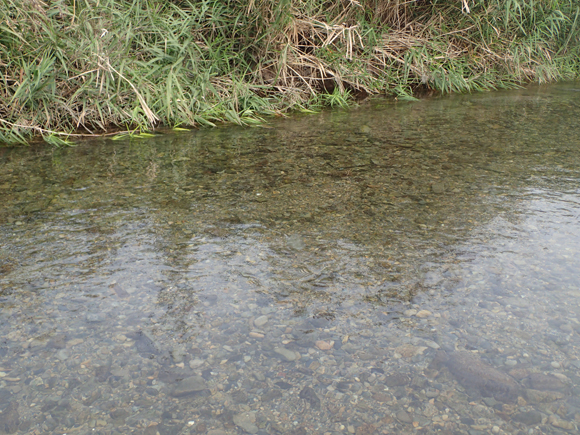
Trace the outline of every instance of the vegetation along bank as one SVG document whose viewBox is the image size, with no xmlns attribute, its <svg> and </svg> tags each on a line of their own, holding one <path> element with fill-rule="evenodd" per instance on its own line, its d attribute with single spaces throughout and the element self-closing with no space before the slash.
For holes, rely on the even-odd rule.
<svg viewBox="0 0 580 435">
<path fill-rule="evenodd" d="M 347 106 L 364 97 L 383 94 L 409 99 L 419 90 L 443 93 L 473 91 L 516 86 L 530 81 L 544 82 L 578 77 L 580 70 L 580 3 L 576 0 L 218 0 L 3 0 L 0 5 L 0 143 L 27 143 L 31 137 L 42 135 L 49 143 L 62 144 L 78 135 L 94 135 L 119 131 L 145 132 L 158 126 L 181 127 L 211 125 L 223 121 L 245 124 L 260 122 L 260 117 L 295 110 L 311 110 L 326 106 Z"/>
</svg>

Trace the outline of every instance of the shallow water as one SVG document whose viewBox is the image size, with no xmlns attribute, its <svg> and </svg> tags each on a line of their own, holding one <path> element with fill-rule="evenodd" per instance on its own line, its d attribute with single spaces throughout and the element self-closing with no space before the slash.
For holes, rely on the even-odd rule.
<svg viewBox="0 0 580 435">
<path fill-rule="evenodd" d="M 455 96 L 409 103 L 374 102 L 349 112 L 332 112 L 272 122 L 267 128 L 223 128 L 139 140 L 86 142 L 72 149 L 0 149 L 0 433 L 277 434 L 515 434 L 574 433 L 580 423 L 580 85 L 562 84 L 517 91 Z"/>
</svg>

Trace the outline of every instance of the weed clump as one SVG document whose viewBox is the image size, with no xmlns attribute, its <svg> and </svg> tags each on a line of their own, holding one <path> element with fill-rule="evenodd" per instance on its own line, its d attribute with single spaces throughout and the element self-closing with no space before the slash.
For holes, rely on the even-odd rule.
<svg viewBox="0 0 580 435">
<path fill-rule="evenodd" d="M 157 126 L 199 126 L 225 121 L 241 124 L 260 122 L 262 116 L 298 109 L 311 110 L 326 105 L 346 108 L 355 98 L 383 94 L 411 99 L 417 89 L 446 93 L 513 87 L 529 81 L 543 82 L 576 77 L 580 70 L 580 6 L 573 0 L 418 0 L 407 2 L 396 0 L 172 0 L 53 0 L 5 0 L 0 7 L 0 143 L 26 143 L 32 135 L 44 135 L 52 143 L 66 143 L 67 136 L 97 135 L 117 130 L 148 131 Z"/>
</svg>

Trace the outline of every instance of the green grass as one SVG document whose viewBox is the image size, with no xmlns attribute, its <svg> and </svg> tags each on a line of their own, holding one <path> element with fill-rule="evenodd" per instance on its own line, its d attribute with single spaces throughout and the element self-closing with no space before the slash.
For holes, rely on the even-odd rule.
<svg viewBox="0 0 580 435">
<path fill-rule="evenodd" d="M 580 71 L 580 4 L 571 0 L 466 0 L 470 10 L 467 14 L 461 0 L 438 0 L 398 3 L 386 0 L 280 0 L 172 0 L 55 0 L 45 3 L 35 0 L 4 0 L 0 6 L 0 142 L 25 144 L 33 136 L 43 136 L 51 145 L 68 146 L 77 136 L 151 131 L 159 126 L 180 127 L 211 126 L 223 121 L 246 125 L 263 122 L 264 117 L 294 110 L 318 110 L 321 106 L 348 107 L 360 97 L 383 94 L 411 100 L 416 89 L 440 92 L 469 92 L 517 86 L 530 81 L 544 82 L 577 77 Z"/>
</svg>

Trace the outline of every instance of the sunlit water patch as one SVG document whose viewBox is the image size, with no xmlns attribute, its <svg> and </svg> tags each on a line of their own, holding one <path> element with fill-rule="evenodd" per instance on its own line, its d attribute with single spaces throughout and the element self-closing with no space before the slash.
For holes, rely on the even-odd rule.
<svg viewBox="0 0 580 435">
<path fill-rule="evenodd" d="M 580 125 L 580 97 L 569 84 L 512 92 L 459 96 L 402 104 L 379 102 L 354 110 L 276 121 L 267 129 L 226 128 L 132 141 L 95 141 L 70 149 L 2 149 L 0 179 L 0 433 L 274 434 L 514 434 L 575 433 L 580 423 Z"/>
</svg>

